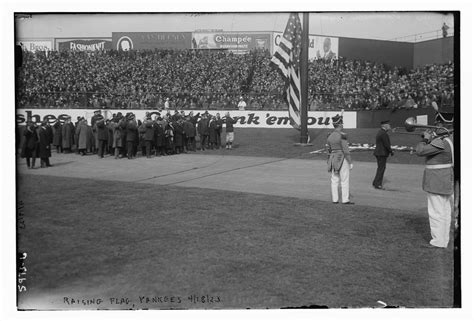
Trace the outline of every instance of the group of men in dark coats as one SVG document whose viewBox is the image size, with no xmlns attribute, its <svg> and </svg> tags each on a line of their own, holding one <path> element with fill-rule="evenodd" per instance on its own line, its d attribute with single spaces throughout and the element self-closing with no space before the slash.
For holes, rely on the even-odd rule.
<svg viewBox="0 0 474 321">
<path fill-rule="evenodd" d="M 51 157 L 51 151 L 50 147 L 53 140 L 53 130 L 45 120 L 38 126 L 31 121 L 28 121 L 23 134 L 23 143 L 21 147 L 21 157 L 26 158 L 28 169 L 35 168 L 36 158 L 40 158 L 42 168 L 47 167 L 51 167 L 49 157 Z"/>
<path fill-rule="evenodd" d="M 197 150 L 196 137 L 200 137 L 200 150 L 213 149 L 219 149 L 221 145 L 221 135 L 224 123 L 227 124 L 228 131 L 233 130 L 233 125 L 236 121 L 229 116 L 221 118 L 219 114 L 212 115 L 207 112 L 195 115 L 191 112 L 187 115 L 183 112 L 175 111 L 174 116 L 169 113 L 161 117 L 160 113 L 154 120 L 148 112 L 143 121 L 137 120 L 133 113 L 128 113 L 124 115 L 120 112 L 113 114 L 112 119 L 106 119 L 101 115 L 100 111 L 96 111 L 91 119 L 90 126 L 84 117 L 78 117 L 76 123 L 72 123 L 71 117 L 67 117 L 63 124 L 59 120 L 52 126 L 45 122 L 38 127 L 30 121 L 25 129 L 22 147 L 22 157 L 26 157 L 28 167 L 34 167 L 36 157 L 43 157 L 45 166 L 51 166 L 48 161 L 51 154 L 50 145 L 55 146 L 57 153 L 71 153 L 74 149 L 77 154 L 86 155 L 91 153 L 103 158 L 106 153 L 114 155 L 116 159 L 121 158 L 134 159 L 140 149 L 143 156 L 150 158 L 152 155 L 161 156 L 184 153 Z M 30 159 L 34 159 L 32 166 Z M 46 146 L 48 152 L 46 157 Z"/>
</svg>

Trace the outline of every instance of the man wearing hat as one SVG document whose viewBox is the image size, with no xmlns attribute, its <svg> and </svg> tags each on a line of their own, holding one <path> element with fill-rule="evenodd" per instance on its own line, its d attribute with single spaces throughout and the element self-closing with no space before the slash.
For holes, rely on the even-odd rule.
<svg viewBox="0 0 474 321">
<path fill-rule="evenodd" d="M 67 116 L 67 117 L 64 124 L 61 129 L 62 131 L 62 144 L 63 152 L 66 153 L 70 153 L 73 145 L 74 145 L 75 132 L 75 128 L 72 122 L 71 121 L 71 116 Z"/>
<path fill-rule="evenodd" d="M 103 118 L 103 117 L 100 110 L 96 110 L 95 109 L 94 114 L 91 118 L 91 125 L 94 138 L 94 144 L 93 151 L 95 154 L 98 150 L 98 147 L 99 143 L 97 127 L 95 126 L 97 121 L 102 120 Z"/>
<path fill-rule="evenodd" d="M 327 140 L 326 145 L 328 153 L 328 170 L 331 174 L 331 191 L 333 203 L 339 203 L 339 198 L 338 187 L 341 186 L 342 196 L 342 204 L 354 204 L 349 198 L 349 181 L 350 171 L 353 167 L 350 153 L 348 148 L 347 135 L 342 131 L 343 127 L 343 121 L 342 116 L 338 115 L 331 118 L 335 129 L 328 137 Z"/>
<path fill-rule="evenodd" d="M 429 218 L 430 229 L 432 238 L 429 244 L 430 248 L 446 248 L 449 242 L 450 234 L 451 214 L 452 210 L 451 206 L 451 202 L 454 192 L 454 173 L 453 169 L 454 163 L 454 152 L 453 143 L 451 137 L 443 135 L 444 131 L 437 131 L 427 130 L 423 135 L 423 141 L 416 146 L 416 155 L 426 158 L 423 179 L 423 189 L 427 194 L 427 203 Z"/>
<path fill-rule="evenodd" d="M 38 129 L 38 155 L 41 161 L 41 168 L 47 167 L 51 167 L 52 165 L 50 164 L 49 157 L 51 157 L 50 142 L 50 136 L 47 129 L 47 121 L 42 121 L 41 125 Z"/>
<path fill-rule="evenodd" d="M 373 187 L 377 189 L 383 189 L 383 178 L 386 166 L 387 159 L 389 155 L 393 156 L 393 152 L 391 148 L 390 138 L 389 137 L 388 132 L 391 128 L 389 121 L 387 120 L 381 122 L 381 127 L 376 136 L 376 144 L 374 154 L 377 160 L 377 169 L 376 174 L 372 183 Z"/>
<path fill-rule="evenodd" d="M 138 125 L 135 119 L 135 115 L 133 113 L 129 113 L 127 119 L 127 124 L 126 128 L 127 130 L 126 140 L 127 148 L 127 155 L 128 159 L 136 158 L 135 157 L 135 150 L 137 145 L 138 131 Z"/>
<path fill-rule="evenodd" d="M 104 154 L 105 150 L 108 140 L 108 129 L 106 126 L 104 117 L 102 115 L 98 115 L 101 117 L 97 117 L 95 125 L 96 129 L 96 133 L 98 142 L 98 157 L 100 158 L 104 158 Z"/>
</svg>

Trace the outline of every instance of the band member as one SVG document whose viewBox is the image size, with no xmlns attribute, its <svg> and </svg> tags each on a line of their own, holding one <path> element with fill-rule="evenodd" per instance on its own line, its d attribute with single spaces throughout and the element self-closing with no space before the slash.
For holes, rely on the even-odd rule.
<svg viewBox="0 0 474 321">
<path fill-rule="evenodd" d="M 422 157 L 426 157 L 424 174 L 423 179 L 423 189 L 427 194 L 427 204 L 431 234 L 432 239 L 429 246 L 435 248 L 445 248 L 448 246 L 451 220 L 451 201 L 454 191 L 454 176 L 453 167 L 454 151 L 451 137 L 443 136 L 437 136 L 436 131 L 428 130 L 423 135 L 424 140 L 416 146 L 416 154 Z"/>
<path fill-rule="evenodd" d="M 215 115 L 210 117 L 209 126 L 209 139 L 210 149 L 214 149 L 216 147 L 217 143 L 217 127 Z"/>
<path fill-rule="evenodd" d="M 151 158 L 151 151 L 154 144 L 155 138 L 155 132 L 154 123 L 151 118 L 148 114 L 144 121 L 144 124 L 145 130 L 143 138 L 145 142 L 145 148 L 146 156 L 147 158 Z"/>
<path fill-rule="evenodd" d="M 85 119 L 84 118 L 80 118 L 79 122 L 76 127 L 77 145 L 77 149 L 79 153 L 83 156 L 85 156 L 87 152 L 88 149 L 90 149 L 90 136 L 87 123 Z"/>
<path fill-rule="evenodd" d="M 219 113 L 217 113 L 216 116 L 216 135 L 217 145 L 217 149 L 220 149 L 221 147 L 221 136 L 223 124 L 223 122 L 222 118 L 221 118 Z"/>
<path fill-rule="evenodd" d="M 57 153 L 61 153 L 63 152 L 62 145 L 62 125 L 60 121 L 58 119 L 53 126 L 54 132 L 53 137 L 53 141 L 52 143 L 56 148 Z"/>
<path fill-rule="evenodd" d="M 63 152 L 66 153 L 70 153 L 73 145 L 74 145 L 75 131 L 75 127 L 71 121 L 71 117 L 69 116 L 68 116 L 65 121 L 64 125 L 62 127 L 62 144 Z"/>
<path fill-rule="evenodd" d="M 196 134 L 196 130 L 195 126 L 192 122 L 190 116 L 187 116 L 185 121 L 183 124 L 183 128 L 185 135 L 186 147 L 188 151 L 192 151 L 196 152 L 196 142 L 195 138 Z"/>
<path fill-rule="evenodd" d="M 121 158 L 122 156 L 122 150 L 124 146 L 123 144 L 122 137 L 122 131 L 124 130 L 119 124 L 122 119 L 123 118 L 121 113 L 119 112 L 115 118 L 112 121 L 109 126 L 110 130 L 111 128 L 113 133 L 113 138 L 112 147 L 114 150 L 114 155 L 115 159 Z"/>
<path fill-rule="evenodd" d="M 387 157 L 394 154 L 391 148 L 390 136 L 389 138 L 388 132 L 391 128 L 388 120 L 381 122 L 381 127 L 376 136 L 376 145 L 375 149 L 374 154 L 377 160 L 377 170 L 376 174 L 372 183 L 373 187 L 377 189 L 383 189 L 383 178 L 386 167 Z"/>
<path fill-rule="evenodd" d="M 106 127 L 105 120 L 103 116 L 101 116 L 97 118 L 95 124 L 97 137 L 98 145 L 98 157 L 100 158 L 104 158 L 104 154 L 108 140 L 108 128 Z"/>
<path fill-rule="evenodd" d="M 155 152 L 156 156 L 165 156 L 165 145 L 166 147 L 165 129 L 166 123 L 159 115 L 156 119 L 154 126 L 155 132 Z"/>
<path fill-rule="evenodd" d="M 341 186 L 342 198 L 342 204 L 354 204 L 349 198 L 349 183 L 350 171 L 353 167 L 352 161 L 348 147 L 347 136 L 342 130 L 343 128 L 343 121 L 342 116 L 337 115 L 331 118 L 335 129 L 328 137 L 326 145 L 328 154 L 328 170 L 331 174 L 331 191 L 333 203 L 338 203 L 339 199 L 338 187 Z"/>
<path fill-rule="evenodd" d="M 93 133 L 94 139 L 93 153 L 97 153 L 98 152 L 99 142 L 98 136 L 97 127 L 95 126 L 97 121 L 98 121 L 104 118 L 103 117 L 100 110 L 96 110 L 91 118 L 91 125 Z"/>
<path fill-rule="evenodd" d="M 21 157 L 26 159 L 28 169 L 34 169 L 37 155 L 38 141 L 37 126 L 30 120 L 28 120 L 26 127 L 23 134 L 24 138 L 23 143 L 21 149 Z M 29 162 L 31 158 L 32 163 Z"/>
<path fill-rule="evenodd" d="M 228 111 L 223 119 L 225 123 L 226 127 L 226 149 L 232 149 L 232 145 L 234 140 L 234 125 L 237 121 L 231 117 L 229 112 Z"/>
<path fill-rule="evenodd" d="M 41 163 L 41 168 L 47 167 L 51 167 L 52 165 L 50 164 L 49 157 L 51 157 L 51 151 L 50 146 L 51 140 L 51 136 L 47 128 L 47 122 L 45 121 L 44 120 L 38 130 L 38 156 L 40 157 Z"/>
<path fill-rule="evenodd" d="M 174 147 L 174 153 L 179 154 L 184 152 L 184 136 L 183 121 L 180 116 L 174 118 L 177 119 L 172 123 L 173 125 Z"/>
<path fill-rule="evenodd" d="M 207 146 L 209 143 L 208 138 L 209 140 L 209 123 L 208 114 L 204 113 L 198 123 L 198 127 L 197 128 L 200 139 L 201 150 L 204 151 Z"/>
<path fill-rule="evenodd" d="M 174 152 L 174 129 L 173 124 L 172 122 L 168 122 L 166 125 L 164 133 L 165 141 L 165 147 L 166 155 L 172 155 Z"/>
<path fill-rule="evenodd" d="M 134 149 L 137 144 L 137 133 L 138 125 L 135 119 L 135 115 L 133 114 L 129 114 L 128 116 L 127 127 L 126 144 L 127 142 L 127 155 L 128 159 L 136 158 L 135 157 Z"/>
</svg>

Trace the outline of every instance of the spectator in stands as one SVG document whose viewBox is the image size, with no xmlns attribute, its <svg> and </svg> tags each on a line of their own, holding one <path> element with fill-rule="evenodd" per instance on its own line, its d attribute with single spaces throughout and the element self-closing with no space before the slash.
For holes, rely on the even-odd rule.
<svg viewBox="0 0 474 321">
<path fill-rule="evenodd" d="M 47 56 L 40 52 L 26 52 L 25 62 L 19 72 L 18 106 L 26 107 L 61 108 L 93 107 L 140 108 L 235 109 L 243 92 L 253 99 L 247 103 L 254 109 L 285 109 L 283 88 L 284 82 L 276 69 L 269 64 L 271 56 L 267 51 L 254 51 L 244 55 L 236 55 L 229 52 L 192 50 L 112 51 L 94 53 L 76 52 L 52 52 Z M 341 57 L 337 60 L 316 60 L 309 62 L 309 93 L 318 100 L 310 107 L 322 110 L 339 110 L 350 105 L 350 110 L 394 108 L 394 100 L 398 104 L 395 108 L 402 106 L 407 98 L 397 97 L 402 91 L 410 96 L 420 108 L 431 94 L 441 97 L 442 90 L 454 91 L 453 71 L 455 66 L 451 63 L 441 65 L 430 65 L 408 70 L 360 60 L 352 60 Z M 326 49 L 330 43 L 326 41 Z"/>
<path fill-rule="evenodd" d="M 238 109 L 242 111 L 246 109 L 245 108 L 247 107 L 247 105 L 242 96 L 241 96 L 238 103 Z"/>
<path fill-rule="evenodd" d="M 444 21 L 442 28 L 441 27 L 442 31 L 442 34 L 443 38 L 447 37 L 448 35 L 448 31 L 449 27 Z"/>
</svg>

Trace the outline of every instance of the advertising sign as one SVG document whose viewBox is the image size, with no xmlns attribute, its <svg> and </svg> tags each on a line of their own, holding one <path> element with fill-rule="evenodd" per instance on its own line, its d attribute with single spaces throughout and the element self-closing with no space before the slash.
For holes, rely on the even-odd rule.
<svg viewBox="0 0 474 321">
<path fill-rule="evenodd" d="M 93 51 L 108 50 L 112 49 L 112 43 L 111 39 L 92 39 L 77 38 L 73 39 L 56 39 L 56 49 L 59 51 Z"/>
<path fill-rule="evenodd" d="M 191 49 L 191 32 L 112 32 L 112 48 L 116 50 L 124 50 L 122 51 L 145 49 Z"/>
<path fill-rule="evenodd" d="M 270 50 L 270 34 L 234 33 L 198 33 L 194 32 L 192 41 L 193 49 L 226 49 L 238 53 L 246 53 L 252 49 Z"/>
<path fill-rule="evenodd" d="M 309 37 L 308 52 L 308 57 L 310 60 L 315 59 L 322 59 L 329 60 L 338 59 L 338 51 L 339 39 L 336 37 L 330 37 L 310 35 Z M 280 42 L 281 37 L 284 35 L 280 32 L 274 32 L 273 35 L 273 42 L 272 44 L 273 52 L 275 52 Z"/>
<path fill-rule="evenodd" d="M 235 127 L 244 128 L 293 128 L 290 124 L 288 113 L 287 111 L 234 111 L 224 110 L 214 111 L 208 111 L 214 115 L 217 113 L 224 115 L 229 111 L 231 116 L 237 120 Z M 88 109 L 16 109 L 16 119 L 17 125 L 25 125 L 27 119 L 30 119 L 39 124 L 43 119 L 52 124 L 58 119 L 63 123 L 67 116 L 71 116 L 74 123 L 78 117 L 84 117 L 90 121 L 94 110 Z M 308 111 L 308 128 L 332 128 L 332 123 L 331 118 L 340 113 L 340 111 L 321 112 L 315 111 Z M 344 128 L 356 128 L 357 122 L 357 112 L 350 112 L 346 111 L 344 114 Z M 137 119 L 141 120 L 145 118 L 146 112 L 150 112 L 152 118 L 160 112 L 157 110 L 128 110 L 127 108 L 126 112 L 131 112 L 135 114 Z M 102 114 L 105 118 L 110 119 L 114 113 L 124 113 L 124 110 L 101 110 Z M 203 110 L 193 110 L 194 114 L 206 112 Z M 189 114 L 190 110 L 185 110 L 185 114 Z"/>
<path fill-rule="evenodd" d="M 23 50 L 32 51 L 30 52 L 41 51 L 52 51 L 53 49 L 53 41 L 51 40 L 18 40 L 16 44 L 22 46 Z"/>
</svg>

